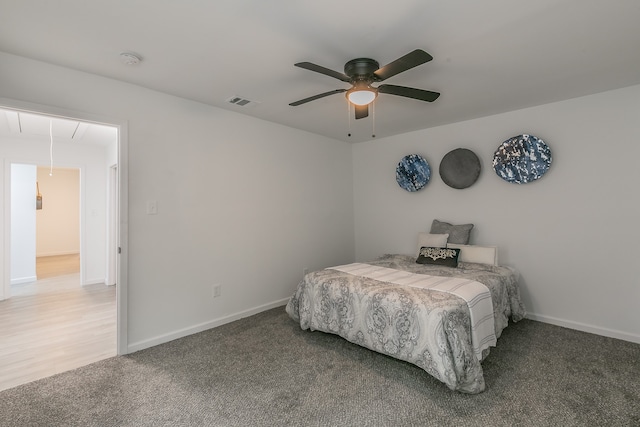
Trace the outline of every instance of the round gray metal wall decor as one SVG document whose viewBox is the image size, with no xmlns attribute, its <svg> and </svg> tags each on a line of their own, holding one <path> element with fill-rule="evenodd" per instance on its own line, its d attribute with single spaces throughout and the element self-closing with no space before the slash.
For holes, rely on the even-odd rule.
<svg viewBox="0 0 640 427">
<path fill-rule="evenodd" d="M 396 168 L 396 180 L 400 187 L 410 192 L 415 192 L 421 189 L 429 182 L 431 174 L 431 170 L 427 161 L 419 155 L 415 154 L 411 154 L 402 158 Z"/>
<path fill-rule="evenodd" d="M 522 184 L 528 183 L 541 178 L 549 170 L 552 160 L 551 151 L 548 145 L 542 140 L 532 135 L 522 134 L 511 138 L 505 141 L 500 145 L 495 153 L 493 160 L 493 167 L 497 175 L 504 180 L 511 183 Z"/>
<path fill-rule="evenodd" d="M 477 180 L 481 171 L 481 165 L 478 156 L 471 150 L 463 148 L 458 148 L 449 152 L 445 155 L 440 163 L 439 170 L 439 174 L 446 185 L 456 189 L 462 189 L 472 186 Z"/>
</svg>

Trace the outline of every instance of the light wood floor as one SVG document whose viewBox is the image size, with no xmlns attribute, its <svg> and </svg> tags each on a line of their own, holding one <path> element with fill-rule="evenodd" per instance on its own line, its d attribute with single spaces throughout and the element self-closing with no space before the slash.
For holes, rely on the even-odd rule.
<svg viewBox="0 0 640 427">
<path fill-rule="evenodd" d="M 76 266 L 77 256 L 64 256 L 57 260 L 53 257 L 39 258 L 36 269 L 39 281 L 11 286 L 11 298 L 0 302 L 0 391 L 12 387 L 92 363 L 116 355 L 116 287 L 103 284 L 80 286 L 79 261 Z"/>
<path fill-rule="evenodd" d="M 70 254 L 68 255 L 38 257 L 36 260 L 36 273 L 38 280 L 66 275 L 80 272 L 80 258 L 79 254 Z"/>
</svg>

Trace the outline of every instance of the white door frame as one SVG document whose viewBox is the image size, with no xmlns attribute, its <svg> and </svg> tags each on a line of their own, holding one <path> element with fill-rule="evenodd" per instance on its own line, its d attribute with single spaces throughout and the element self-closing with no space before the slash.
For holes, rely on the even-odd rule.
<svg viewBox="0 0 640 427">
<path fill-rule="evenodd" d="M 118 240 L 118 192 L 117 188 L 118 178 L 118 165 L 114 164 L 109 167 L 109 173 L 107 187 L 107 249 L 106 272 L 106 277 L 105 284 L 109 286 L 117 284 L 117 262 Z"/>
<path fill-rule="evenodd" d="M 117 355 L 126 354 L 128 350 L 127 330 L 128 260 L 128 135 L 126 120 L 75 111 L 4 98 L 0 98 L 0 107 L 33 113 L 113 126 L 118 129 L 118 166 L 117 170 L 118 218 L 117 222 L 118 226 L 117 245 L 119 252 L 117 259 L 117 286 L 116 290 L 117 308 Z M 4 255 L 0 261 L 0 278 L 2 282 L 0 297 L 7 292 L 10 282 L 10 247 L 7 243 L 10 237 L 8 227 L 10 215 L 10 207 L 5 204 L 4 211 L 4 235 L 2 241 Z M 5 180 L 8 173 L 5 167 Z M 1 194 L 3 198 L 7 199 L 5 194 Z M 0 189 L 4 193 L 6 189 Z"/>
</svg>

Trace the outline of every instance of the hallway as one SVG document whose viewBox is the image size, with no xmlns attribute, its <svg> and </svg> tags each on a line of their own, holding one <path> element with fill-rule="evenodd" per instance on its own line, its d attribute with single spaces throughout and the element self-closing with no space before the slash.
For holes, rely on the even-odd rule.
<svg viewBox="0 0 640 427">
<path fill-rule="evenodd" d="M 99 284 L 80 287 L 79 258 L 76 254 L 52 257 L 38 258 L 36 268 L 39 280 L 29 283 L 15 285 L 11 287 L 12 298 L 0 302 L 0 390 L 2 390 L 92 363 L 116 355 L 116 287 Z"/>
</svg>

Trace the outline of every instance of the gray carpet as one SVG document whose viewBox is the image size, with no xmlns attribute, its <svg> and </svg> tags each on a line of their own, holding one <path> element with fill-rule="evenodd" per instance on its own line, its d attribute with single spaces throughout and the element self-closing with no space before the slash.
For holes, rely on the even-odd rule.
<svg viewBox="0 0 640 427">
<path fill-rule="evenodd" d="M 571 330 L 528 320 L 510 325 L 483 364 L 487 390 L 480 395 L 467 395 L 452 391 L 417 367 L 370 351 L 328 334 L 304 331 L 280 307 L 207 331 L 129 355 L 112 358 L 66 373 L 0 392 L 0 426 L 399 426 L 640 426 L 640 345 Z"/>
</svg>

